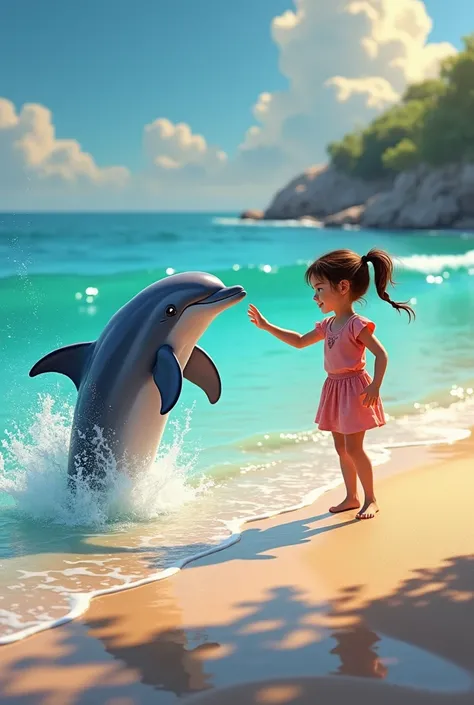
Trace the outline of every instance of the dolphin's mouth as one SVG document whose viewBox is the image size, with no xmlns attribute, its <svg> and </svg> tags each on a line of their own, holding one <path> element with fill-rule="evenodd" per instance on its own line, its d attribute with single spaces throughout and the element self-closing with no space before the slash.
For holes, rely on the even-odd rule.
<svg viewBox="0 0 474 705">
<path fill-rule="evenodd" d="M 212 304 L 227 300 L 232 299 L 240 300 L 246 296 L 246 292 L 241 286 L 237 285 L 235 286 L 222 288 L 213 294 L 198 302 L 193 305 L 205 305 Z"/>
</svg>

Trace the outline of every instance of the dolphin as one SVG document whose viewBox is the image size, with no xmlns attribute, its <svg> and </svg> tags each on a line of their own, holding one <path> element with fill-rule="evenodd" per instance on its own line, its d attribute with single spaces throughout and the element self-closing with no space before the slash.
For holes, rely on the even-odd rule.
<svg viewBox="0 0 474 705">
<path fill-rule="evenodd" d="M 54 350 L 39 360 L 29 371 L 30 378 L 51 371 L 68 376 L 74 383 L 78 392 L 71 431 L 68 462 L 69 480 L 73 482 L 79 475 L 92 485 L 101 488 L 106 474 L 101 458 L 105 452 L 112 453 L 118 468 L 133 474 L 145 468 L 155 459 L 168 416 L 180 397 L 184 378 L 200 387 L 213 405 L 219 400 L 221 393 L 221 380 L 215 364 L 205 351 L 197 346 L 197 342 L 217 315 L 245 297 L 246 293 L 241 286 L 226 287 L 216 276 L 203 272 L 186 272 L 169 276 L 146 287 L 114 314 L 96 341 L 74 344 Z"/>
</svg>

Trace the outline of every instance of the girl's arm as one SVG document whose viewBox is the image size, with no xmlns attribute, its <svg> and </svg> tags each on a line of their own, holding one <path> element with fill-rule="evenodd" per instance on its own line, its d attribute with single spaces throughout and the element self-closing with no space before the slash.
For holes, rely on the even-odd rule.
<svg viewBox="0 0 474 705">
<path fill-rule="evenodd" d="M 262 315 L 258 309 L 254 305 L 249 304 L 248 314 L 251 322 L 259 328 L 265 330 L 283 342 L 296 348 L 304 348 L 323 339 L 324 335 L 320 329 L 316 328 L 303 335 L 297 332 L 280 328 L 272 324 L 266 319 Z"/>
<path fill-rule="evenodd" d="M 368 327 L 365 327 L 357 337 L 375 357 L 375 361 L 373 381 L 364 391 L 366 395 L 363 403 L 368 407 L 376 403 L 379 395 L 379 391 L 386 371 L 388 360 L 388 355 L 385 349 L 378 339 L 371 333 Z"/>
<path fill-rule="evenodd" d="M 323 337 L 318 329 L 314 329 L 305 334 L 300 334 L 300 333 L 280 328 L 268 322 L 261 327 L 283 342 L 296 348 L 301 349 L 321 341 Z"/>
</svg>

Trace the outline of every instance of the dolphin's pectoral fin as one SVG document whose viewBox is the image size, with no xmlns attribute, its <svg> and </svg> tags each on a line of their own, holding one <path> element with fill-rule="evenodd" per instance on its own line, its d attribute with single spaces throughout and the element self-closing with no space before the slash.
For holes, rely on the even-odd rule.
<svg viewBox="0 0 474 705">
<path fill-rule="evenodd" d="M 182 389 L 183 374 L 177 358 L 174 353 L 173 349 L 168 345 L 163 345 L 157 352 L 155 364 L 153 371 L 153 378 L 161 396 L 161 414 L 165 415 L 174 407 L 178 400 Z"/>
<path fill-rule="evenodd" d="M 85 366 L 95 343 L 91 342 L 70 345 L 58 349 L 51 352 L 38 361 L 30 370 L 29 376 L 33 377 L 43 373 L 52 372 L 56 372 L 68 376 L 73 382 L 78 390 L 79 388 Z"/>
<path fill-rule="evenodd" d="M 212 404 L 214 404 L 220 399 L 222 386 L 219 373 L 214 363 L 205 351 L 196 345 L 185 367 L 183 375 L 188 380 L 203 389 Z"/>
</svg>

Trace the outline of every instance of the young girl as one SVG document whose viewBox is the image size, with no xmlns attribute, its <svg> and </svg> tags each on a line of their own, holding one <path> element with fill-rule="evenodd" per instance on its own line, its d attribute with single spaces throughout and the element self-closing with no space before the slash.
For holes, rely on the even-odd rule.
<svg viewBox="0 0 474 705">
<path fill-rule="evenodd" d="M 375 248 L 363 257 L 349 250 L 343 249 L 328 253 L 311 264 L 305 274 L 305 281 L 311 285 L 315 293 L 313 297 L 322 313 L 335 313 L 316 324 L 315 328 L 304 335 L 277 327 L 266 320 L 255 306 L 249 305 L 248 314 L 251 322 L 284 342 L 297 348 L 303 348 L 324 340 L 324 368 L 328 375 L 323 387 L 320 402 L 315 421 L 320 430 L 332 432 L 335 448 L 338 453 L 347 496 L 341 503 L 329 509 L 334 513 L 361 508 L 357 493 L 357 475 L 360 479 L 365 495 L 362 507 L 356 516 L 359 520 L 373 518 L 379 510 L 374 493 L 372 465 L 363 448 L 365 431 L 385 424 L 384 412 L 379 392 L 386 369 L 388 357 L 386 351 L 374 335 L 375 323 L 354 312 L 353 305 L 364 296 L 369 286 L 369 262 L 373 265 L 377 294 L 397 311 L 404 310 L 410 319 L 415 317 L 413 309 L 406 304 L 392 301 L 386 291 L 388 283 L 393 284 L 393 262 L 386 252 Z M 365 351 L 367 347 L 376 356 L 373 381 L 365 369 Z"/>
</svg>

